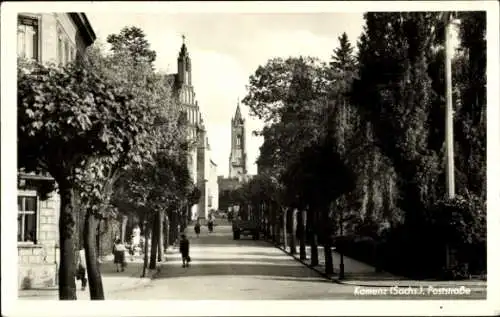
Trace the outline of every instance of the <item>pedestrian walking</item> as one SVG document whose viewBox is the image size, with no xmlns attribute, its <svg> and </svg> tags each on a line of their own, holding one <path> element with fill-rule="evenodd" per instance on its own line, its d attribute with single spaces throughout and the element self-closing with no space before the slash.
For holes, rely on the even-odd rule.
<svg viewBox="0 0 500 317">
<path fill-rule="evenodd" d="M 81 288 L 83 291 L 85 290 L 87 285 L 87 281 L 86 274 L 87 274 L 86 270 L 86 266 L 85 253 L 84 249 L 80 249 L 77 255 L 77 262 L 76 279 L 81 281 Z"/>
<path fill-rule="evenodd" d="M 182 233 L 179 247 L 182 258 L 182 267 L 189 267 L 189 264 L 191 260 L 189 254 L 189 241 L 184 233 L 183 235 Z"/>
<path fill-rule="evenodd" d="M 201 227 L 200 223 L 199 218 L 198 218 L 194 228 L 195 232 L 197 236 L 198 239 L 201 231 Z"/>
<path fill-rule="evenodd" d="M 126 266 L 125 255 L 126 248 L 124 244 L 122 243 L 121 239 L 116 239 L 113 249 L 114 258 L 114 262 L 116 265 L 117 272 L 122 272 L 124 271 Z"/>
<path fill-rule="evenodd" d="M 208 217 L 208 221 L 207 225 L 208 227 L 209 233 L 212 233 L 213 232 L 214 224 L 214 220 L 213 220 L 214 218 L 213 213 L 210 213 Z"/>
</svg>

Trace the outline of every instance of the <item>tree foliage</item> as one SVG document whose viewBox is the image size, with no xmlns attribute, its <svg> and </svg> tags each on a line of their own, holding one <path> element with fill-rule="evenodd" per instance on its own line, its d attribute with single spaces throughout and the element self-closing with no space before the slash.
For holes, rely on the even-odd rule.
<svg viewBox="0 0 500 317">
<path fill-rule="evenodd" d="M 84 183 L 85 177 L 90 171 L 100 177 L 115 162 L 120 160 L 121 154 L 136 143 L 139 135 L 148 128 L 149 124 L 145 116 L 147 109 L 144 105 L 135 103 L 134 96 L 122 86 L 103 74 L 87 67 L 86 63 L 75 63 L 62 67 L 40 64 L 35 62 L 25 63 L 20 60 L 18 71 L 18 166 L 27 171 L 47 171 L 54 177 L 61 195 L 60 232 L 61 261 L 59 290 L 61 299 L 75 299 L 74 258 L 75 220 L 79 217 L 78 194 L 83 188 L 88 190 L 89 195 L 99 196 L 100 188 L 98 183 L 90 188 L 85 188 Z M 102 160 L 103 164 L 94 165 L 95 160 Z"/>
<path fill-rule="evenodd" d="M 477 213 L 480 199 L 485 199 L 485 145 L 486 139 L 485 118 L 485 51 L 485 12 L 461 12 L 455 15 L 461 21 L 459 29 L 460 46 L 453 60 L 453 95 L 455 115 L 455 153 L 457 192 L 462 196 L 452 201 L 445 201 L 444 120 L 445 87 L 444 74 L 445 51 L 444 46 L 445 15 L 438 12 L 409 12 L 387 13 L 371 12 L 364 15 L 366 25 L 358 41 L 356 54 L 345 33 L 338 38 L 339 43 L 328 64 L 311 57 L 272 58 L 264 66 L 259 66 L 249 80 L 248 93 L 243 102 L 265 125 L 260 132 L 264 139 L 258 160 L 259 173 L 270 180 L 276 189 L 274 197 L 267 197 L 249 184 L 244 189 L 251 199 L 273 201 L 279 205 L 305 208 L 313 204 L 333 202 L 333 217 L 358 233 L 380 239 L 383 231 L 390 232 L 392 254 L 424 245 L 421 235 L 422 228 L 437 228 L 451 222 L 456 224 L 447 229 L 454 238 L 453 246 L 470 244 L 471 236 L 482 236 L 484 227 L 472 219 L 482 219 Z M 443 209 L 439 219 L 429 218 L 427 212 Z M 426 263 L 414 261 L 413 265 L 423 271 Z M 319 215 L 324 216 L 329 213 L 323 208 Z M 435 256 L 443 252 L 434 247 Z"/>
<path fill-rule="evenodd" d="M 128 56 L 130 56 L 135 63 L 147 63 L 151 65 L 156 59 L 156 52 L 150 49 L 150 44 L 145 38 L 144 30 L 134 26 L 129 27 L 124 27 L 119 34 L 112 34 L 107 37 L 107 41 L 111 46 L 111 50 L 115 53 L 120 53 L 126 52 Z"/>
</svg>

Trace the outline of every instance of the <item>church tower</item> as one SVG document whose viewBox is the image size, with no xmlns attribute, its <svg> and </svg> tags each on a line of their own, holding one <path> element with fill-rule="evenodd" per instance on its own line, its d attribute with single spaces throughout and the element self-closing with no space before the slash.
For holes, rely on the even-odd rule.
<svg viewBox="0 0 500 317">
<path fill-rule="evenodd" d="M 183 35 L 182 37 L 183 41 L 178 57 L 177 61 L 178 63 L 178 75 L 177 79 L 179 85 L 185 85 L 190 86 L 192 85 L 191 80 L 191 60 L 189 56 L 185 42 L 185 36 Z"/>
<path fill-rule="evenodd" d="M 238 178 L 240 182 L 245 180 L 247 172 L 246 165 L 245 126 L 245 120 L 242 116 L 238 99 L 235 115 L 231 121 L 231 149 L 229 161 L 229 178 Z"/>
</svg>

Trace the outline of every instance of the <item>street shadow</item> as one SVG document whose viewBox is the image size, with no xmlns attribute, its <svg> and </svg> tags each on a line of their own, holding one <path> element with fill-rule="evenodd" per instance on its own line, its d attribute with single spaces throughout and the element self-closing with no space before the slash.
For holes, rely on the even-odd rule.
<svg viewBox="0 0 500 317">
<path fill-rule="evenodd" d="M 140 277 L 142 274 L 143 266 L 143 262 L 127 262 L 126 268 L 125 268 L 124 272 L 118 271 L 115 264 L 111 262 L 105 262 L 100 264 L 99 269 L 102 276 L 117 276 Z"/>
<path fill-rule="evenodd" d="M 279 277 L 256 277 L 254 278 L 260 280 L 275 281 L 279 281 L 296 282 L 323 283 L 332 284 L 333 282 L 329 280 L 322 278 L 313 278 L 315 277 L 307 278 L 299 278 Z"/>
<path fill-rule="evenodd" d="M 283 257 L 283 255 L 282 253 L 270 252 L 244 252 L 243 255 L 256 256 L 274 257 Z"/>
<path fill-rule="evenodd" d="M 282 257 L 283 258 L 278 258 L 269 260 L 249 259 L 242 259 L 233 257 L 233 258 L 228 259 L 220 258 L 208 258 L 194 259 L 195 263 L 214 262 L 220 263 L 231 262 L 253 262 L 260 261 L 264 262 L 264 261 L 269 263 L 270 262 L 274 264 L 279 264 L 279 262 L 286 263 L 290 263 L 290 259 Z M 175 260 L 173 261 L 169 261 L 171 262 L 175 262 Z"/>
<path fill-rule="evenodd" d="M 301 265 L 296 264 L 294 261 L 288 259 L 276 261 L 275 259 L 271 260 L 247 259 L 235 260 L 217 260 L 213 261 L 201 258 L 202 259 L 194 259 L 189 268 L 182 268 L 180 260 L 174 261 L 170 260 L 168 265 L 163 265 L 157 277 L 158 278 L 196 277 L 207 276 L 258 276 L 296 278 L 311 278 L 316 279 L 321 278 L 320 274 Z"/>
</svg>

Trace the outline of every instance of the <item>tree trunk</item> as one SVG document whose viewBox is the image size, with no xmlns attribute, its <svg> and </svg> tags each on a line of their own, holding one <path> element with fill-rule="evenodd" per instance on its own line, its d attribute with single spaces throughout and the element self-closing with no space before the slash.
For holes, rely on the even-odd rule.
<svg viewBox="0 0 500 317">
<path fill-rule="evenodd" d="M 273 224 L 274 232 L 274 243 L 278 245 L 279 245 L 280 237 L 280 224 L 278 210 L 279 207 L 275 206 L 273 206 L 273 210 L 274 220 Z"/>
<path fill-rule="evenodd" d="M 99 220 L 98 221 L 96 233 L 96 249 L 98 260 L 102 256 L 101 245 L 101 219 Z"/>
<path fill-rule="evenodd" d="M 291 234 L 290 247 L 290 252 L 292 255 L 296 254 L 296 237 L 297 217 L 297 210 L 295 207 L 291 212 L 292 217 L 291 222 L 291 231 L 290 236 Z"/>
<path fill-rule="evenodd" d="M 145 221 L 144 227 L 145 231 L 144 232 L 145 239 L 144 250 L 144 259 L 142 276 L 140 277 L 146 277 L 147 270 L 148 264 L 148 259 L 149 241 L 149 237 L 148 239 L 149 233 L 149 227 L 150 227 Z"/>
<path fill-rule="evenodd" d="M 166 218 L 165 223 L 166 241 L 166 247 L 168 248 L 171 244 L 171 215 L 168 215 Z"/>
<path fill-rule="evenodd" d="M 309 222 L 311 230 L 311 266 L 317 266 L 319 263 L 318 253 L 317 220 L 316 207 L 311 207 L 309 211 L 310 211 L 310 217 L 307 218 L 311 220 L 310 222 Z"/>
<path fill-rule="evenodd" d="M 332 249 L 331 236 L 331 229 L 329 213 L 326 209 L 323 213 L 322 222 L 322 226 L 323 242 L 325 261 L 325 273 L 329 275 L 333 275 L 333 261 L 331 247 Z"/>
<path fill-rule="evenodd" d="M 122 220 L 121 229 L 121 239 L 122 243 L 125 243 L 126 239 L 126 229 L 128 218 L 127 216 L 123 216 Z"/>
<path fill-rule="evenodd" d="M 149 269 L 154 270 L 152 269 L 156 269 L 156 261 L 158 248 L 160 243 L 159 242 L 160 234 L 158 231 L 160 218 L 159 220 L 159 212 L 155 212 L 154 217 L 154 219 L 152 225 L 152 238 L 150 258 Z"/>
<path fill-rule="evenodd" d="M 104 293 L 102 281 L 98 263 L 97 259 L 96 248 L 96 225 L 97 225 L 95 216 L 89 211 L 86 212 L 84 227 L 84 242 L 85 257 L 87 268 L 87 272 L 90 294 L 91 300 L 104 300 Z"/>
<path fill-rule="evenodd" d="M 60 265 L 58 274 L 59 282 L 59 300 L 76 300 L 76 288 L 75 275 L 76 271 L 75 264 L 75 252 L 74 248 L 75 230 L 75 217 L 77 215 L 74 197 L 75 193 L 70 187 L 60 183 L 60 195 L 61 203 L 60 208 L 59 231 Z"/>
<path fill-rule="evenodd" d="M 270 221 L 271 235 L 271 239 L 274 244 L 276 240 L 276 231 L 275 224 L 276 218 L 274 208 L 274 206 L 270 205 Z"/>
<path fill-rule="evenodd" d="M 287 214 L 288 208 L 286 207 L 284 208 L 282 208 L 283 222 L 282 221 L 283 229 L 283 240 L 284 250 L 286 250 L 288 244 L 287 237 Z"/>
<path fill-rule="evenodd" d="M 159 262 L 163 261 L 164 255 L 165 246 L 164 239 L 164 222 L 165 218 L 163 209 L 159 213 L 159 221 L 158 226 L 159 236 L 158 255 L 158 260 Z"/>
<path fill-rule="evenodd" d="M 179 237 L 179 219 L 180 215 L 177 213 L 175 214 L 174 215 L 174 219 L 172 228 L 173 236 L 173 242 L 176 243 Z"/>
<path fill-rule="evenodd" d="M 306 246 L 307 230 L 306 229 L 307 213 L 305 209 L 300 211 L 300 216 L 301 214 L 300 220 L 300 224 L 301 228 L 300 237 L 299 242 L 300 240 L 300 246 L 299 250 L 300 254 L 300 258 L 301 260 L 305 260 L 307 259 Z"/>
</svg>

